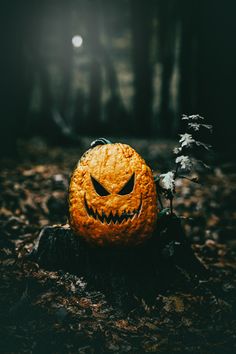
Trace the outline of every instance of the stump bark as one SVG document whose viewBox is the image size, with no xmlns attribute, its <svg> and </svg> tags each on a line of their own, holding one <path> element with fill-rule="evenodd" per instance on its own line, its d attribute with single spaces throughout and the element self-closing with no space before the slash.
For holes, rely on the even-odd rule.
<svg viewBox="0 0 236 354">
<path fill-rule="evenodd" d="M 172 215 L 164 215 L 158 223 L 156 231 L 148 241 L 140 246 L 123 248 L 113 247 L 95 247 L 88 244 L 81 238 L 74 234 L 68 226 L 56 226 L 46 227 L 41 230 L 36 247 L 31 255 L 32 259 L 39 263 L 39 265 L 47 269 L 56 270 L 63 270 L 77 275 L 83 277 L 91 288 L 104 291 L 109 297 L 119 302 L 123 299 L 128 299 L 130 295 L 149 300 L 154 300 L 158 293 L 174 287 L 175 289 L 192 286 L 194 282 L 207 276 L 207 270 L 195 255 L 185 235 L 179 218 Z"/>
</svg>

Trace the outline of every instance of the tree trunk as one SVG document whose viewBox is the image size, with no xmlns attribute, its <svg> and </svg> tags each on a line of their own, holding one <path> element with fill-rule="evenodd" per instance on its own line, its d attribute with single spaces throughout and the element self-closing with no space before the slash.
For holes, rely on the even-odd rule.
<svg viewBox="0 0 236 354">
<path fill-rule="evenodd" d="M 202 25 L 201 20 L 201 14 L 202 10 L 201 3 L 195 0 L 191 2 L 186 0 L 182 0 L 180 9 L 181 19 L 181 38 L 180 61 L 180 110 L 181 114 L 191 114 L 200 113 L 197 104 L 198 91 L 197 90 L 197 68 L 198 56 L 200 55 L 198 45 L 198 33 L 199 29 Z M 184 123 L 180 120 L 179 125 L 180 130 Z"/>
<path fill-rule="evenodd" d="M 235 93 L 236 71 L 236 39 L 235 41 L 236 25 L 235 17 L 236 9 L 236 2 L 232 0 L 228 0 L 224 5 L 220 2 L 206 1 L 208 2 L 201 1 L 201 15 L 200 22 L 198 26 L 198 44 L 199 42 L 197 71 L 198 79 L 198 101 L 197 101 L 199 112 L 207 118 L 209 122 L 212 122 L 214 127 L 212 138 L 212 144 L 219 152 L 224 154 L 227 159 L 235 160 L 236 143 L 235 136 Z"/>
<path fill-rule="evenodd" d="M 174 119 L 174 114 L 177 112 L 173 112 L 171 105 L 171 101 L 172 99 L 170 89 L 171 91 L 171 82 L 173 74 L 174 66 L 176 58 L 175 57 L 175 47 L 177 31 L 177 4 L 175 0 L 167 1 L 168 2 L 159 1 L 158 11 L 159 33 L 159 42 L 161 62 L 162 67 L 161 80 L 161 97 L 160 108 L 159 131 L 160 136 L 167 138 L 170 138 L 174 132 L 173 133 Z"/>
<path fill-rule="evenodd" d="M 88 48 L 91 62 L 90 63 L 90 71 L 89 94 L 89 107 L 87 121 L 89 121 L 90 127 L 89 132 L 92 134 L 98 134 L 99 129 L 101 125 L 101 110 L 102 88 L 101 52 L 100 33 L 99 12 L 99 8 L 97 0 L 89 2 L 87 6 L 87 34 Z"/>
<path fill-rule="evenodd" d="M 0 95 L 1 99 L 0 110 L 1 121 L 0 138 L 0 156 L 4 157 L 9 156 L 14 156 L 16 153 L 16 146 L 17 140 L 24 132 L 25 122 L 28 111 L 29 102 L 32 85 L 32 74 L 31 67 L 25 55 L 25 46 L 27 46 L 25 39 L 26 28 L 29 23 L 29 13 L 30 5 L 27 1 L 22 4 L 13 0 L 13 2 L 1 4 L 1 80 L 1 90 Z"/>
<path fill-rule="evenodd" d="M 134 74 L 134 88 L 135 90 L 133 103 L 134 125 L 134 132 L 140 136 L 150 136 L 152 131 L 152 122 L 153 82 L 153 68 L 151 64 L 151 37 L 152 31 L 153 9 L 153 2 L 150 0 L 148 4 L 142 1 L 136 0 L 131 0 L 131 26 L 133 45 L 132 57 Z"/>
</svg>

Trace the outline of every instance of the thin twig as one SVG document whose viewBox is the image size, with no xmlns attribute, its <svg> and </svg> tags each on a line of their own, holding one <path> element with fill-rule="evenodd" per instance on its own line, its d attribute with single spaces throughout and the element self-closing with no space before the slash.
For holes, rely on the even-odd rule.
<svg viewBox="0 0 236 354">
<path fill-rule="evenodd" d="M 160 194 L 159 193 L 158 191 L 157 194 L 158 200 L 162 211 L 164 209 L 163 205 Z"/>
<path fill-rule="evenodd" d="M 199 184 L 201 185 L 202 184 L 198 181 L 194 179 L 189 178 L 185 176 L 181 176 L 181 175 L 177 178 L 180 178 L 188 180 L 194 183 Z"/>
<path fill-rule="evenodd" d="M 171 198 L 170 201 L 170 214 L 173 215 L 173 198 Z"/>
</svg>

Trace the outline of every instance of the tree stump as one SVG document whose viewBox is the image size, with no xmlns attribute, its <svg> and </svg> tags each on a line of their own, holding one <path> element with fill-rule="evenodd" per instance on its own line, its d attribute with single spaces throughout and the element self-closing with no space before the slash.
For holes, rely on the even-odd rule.
<svg viewBox="0 0 236 354">
<path fill-rule="evenodd" d="M 54 270 L 63 270 L 77 275 L 83 277 L 91 288 L 105 292 L 109 297 L 119 302 L 123 299 L 127 299 L 130 295 L 152 301 L 161 292 L 171 288 L 186 287 L 192 286 L 200 278 L 206 277 L 207 270 L 195 255 L 185 235 L 179 218 L 173 215 L 165 215 L 158 222 L 157 230 L 147 242 L 139 246 L 133 247 L 95 247 L 90 245 L 72 232 L 68 225 L 64 226 L 56 226 L 46 227 L 41 230 L 36 246 L 31 256 L 41 266 L 47 269 Z"/>
</svg>

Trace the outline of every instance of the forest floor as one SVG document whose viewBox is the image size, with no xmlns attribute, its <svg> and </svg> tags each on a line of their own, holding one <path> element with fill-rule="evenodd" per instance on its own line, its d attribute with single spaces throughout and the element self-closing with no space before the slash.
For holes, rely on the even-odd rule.
<svg viewBox="0 0 236 354">
<path fill-rule="evenodd" d="M 177 214 L 182 216 L 187 237 L 191 240 L 193 249 L 209 270 L 209 279 L 197 281 L 194 287 L 185 289 L 170 289 L 156 295 L 155 303 L 148 304 L 142 298 L 133 309 L 125 310 L 111 303 L 101 291 L 89 290 L 86 285 L 86 280 L 60 270 L 50 271 L 43 269 L 26 257 L 32 249 L 41 228 L 46 225 L 67 223 L 67 192 L 70 175 L 82 152 L 86 150 L 90 139 L 84 139 L 80 148 L 50 148 L 40 140 L 33 140 L 29 143 L 22 143 L 19 148 L 21 158 L 2 162 L 0 176 L 0 264 L 0 353 L 107 353 L 118 352 L 143 353 L 147 352 L 162 353 L 173 353 L 230 354 L 236 351 L 236 258 L 236 240 L 235 236 L 236 214 L 234 209 L 236 185 L 236 170 L 234 165 L 227 163 L 219 165 L 212 158 L 212 168 L 206 173 L 200 173 L 201 186 L 182 179 L 178 184 L 176 201 L 174 205 Z M 130 145 L 136 148 L 157 173 L 166 172 L 168 168 L 173 144 L 164 142 L 148 142 L 144 140 L 129 140 Z"/>
</svg>

